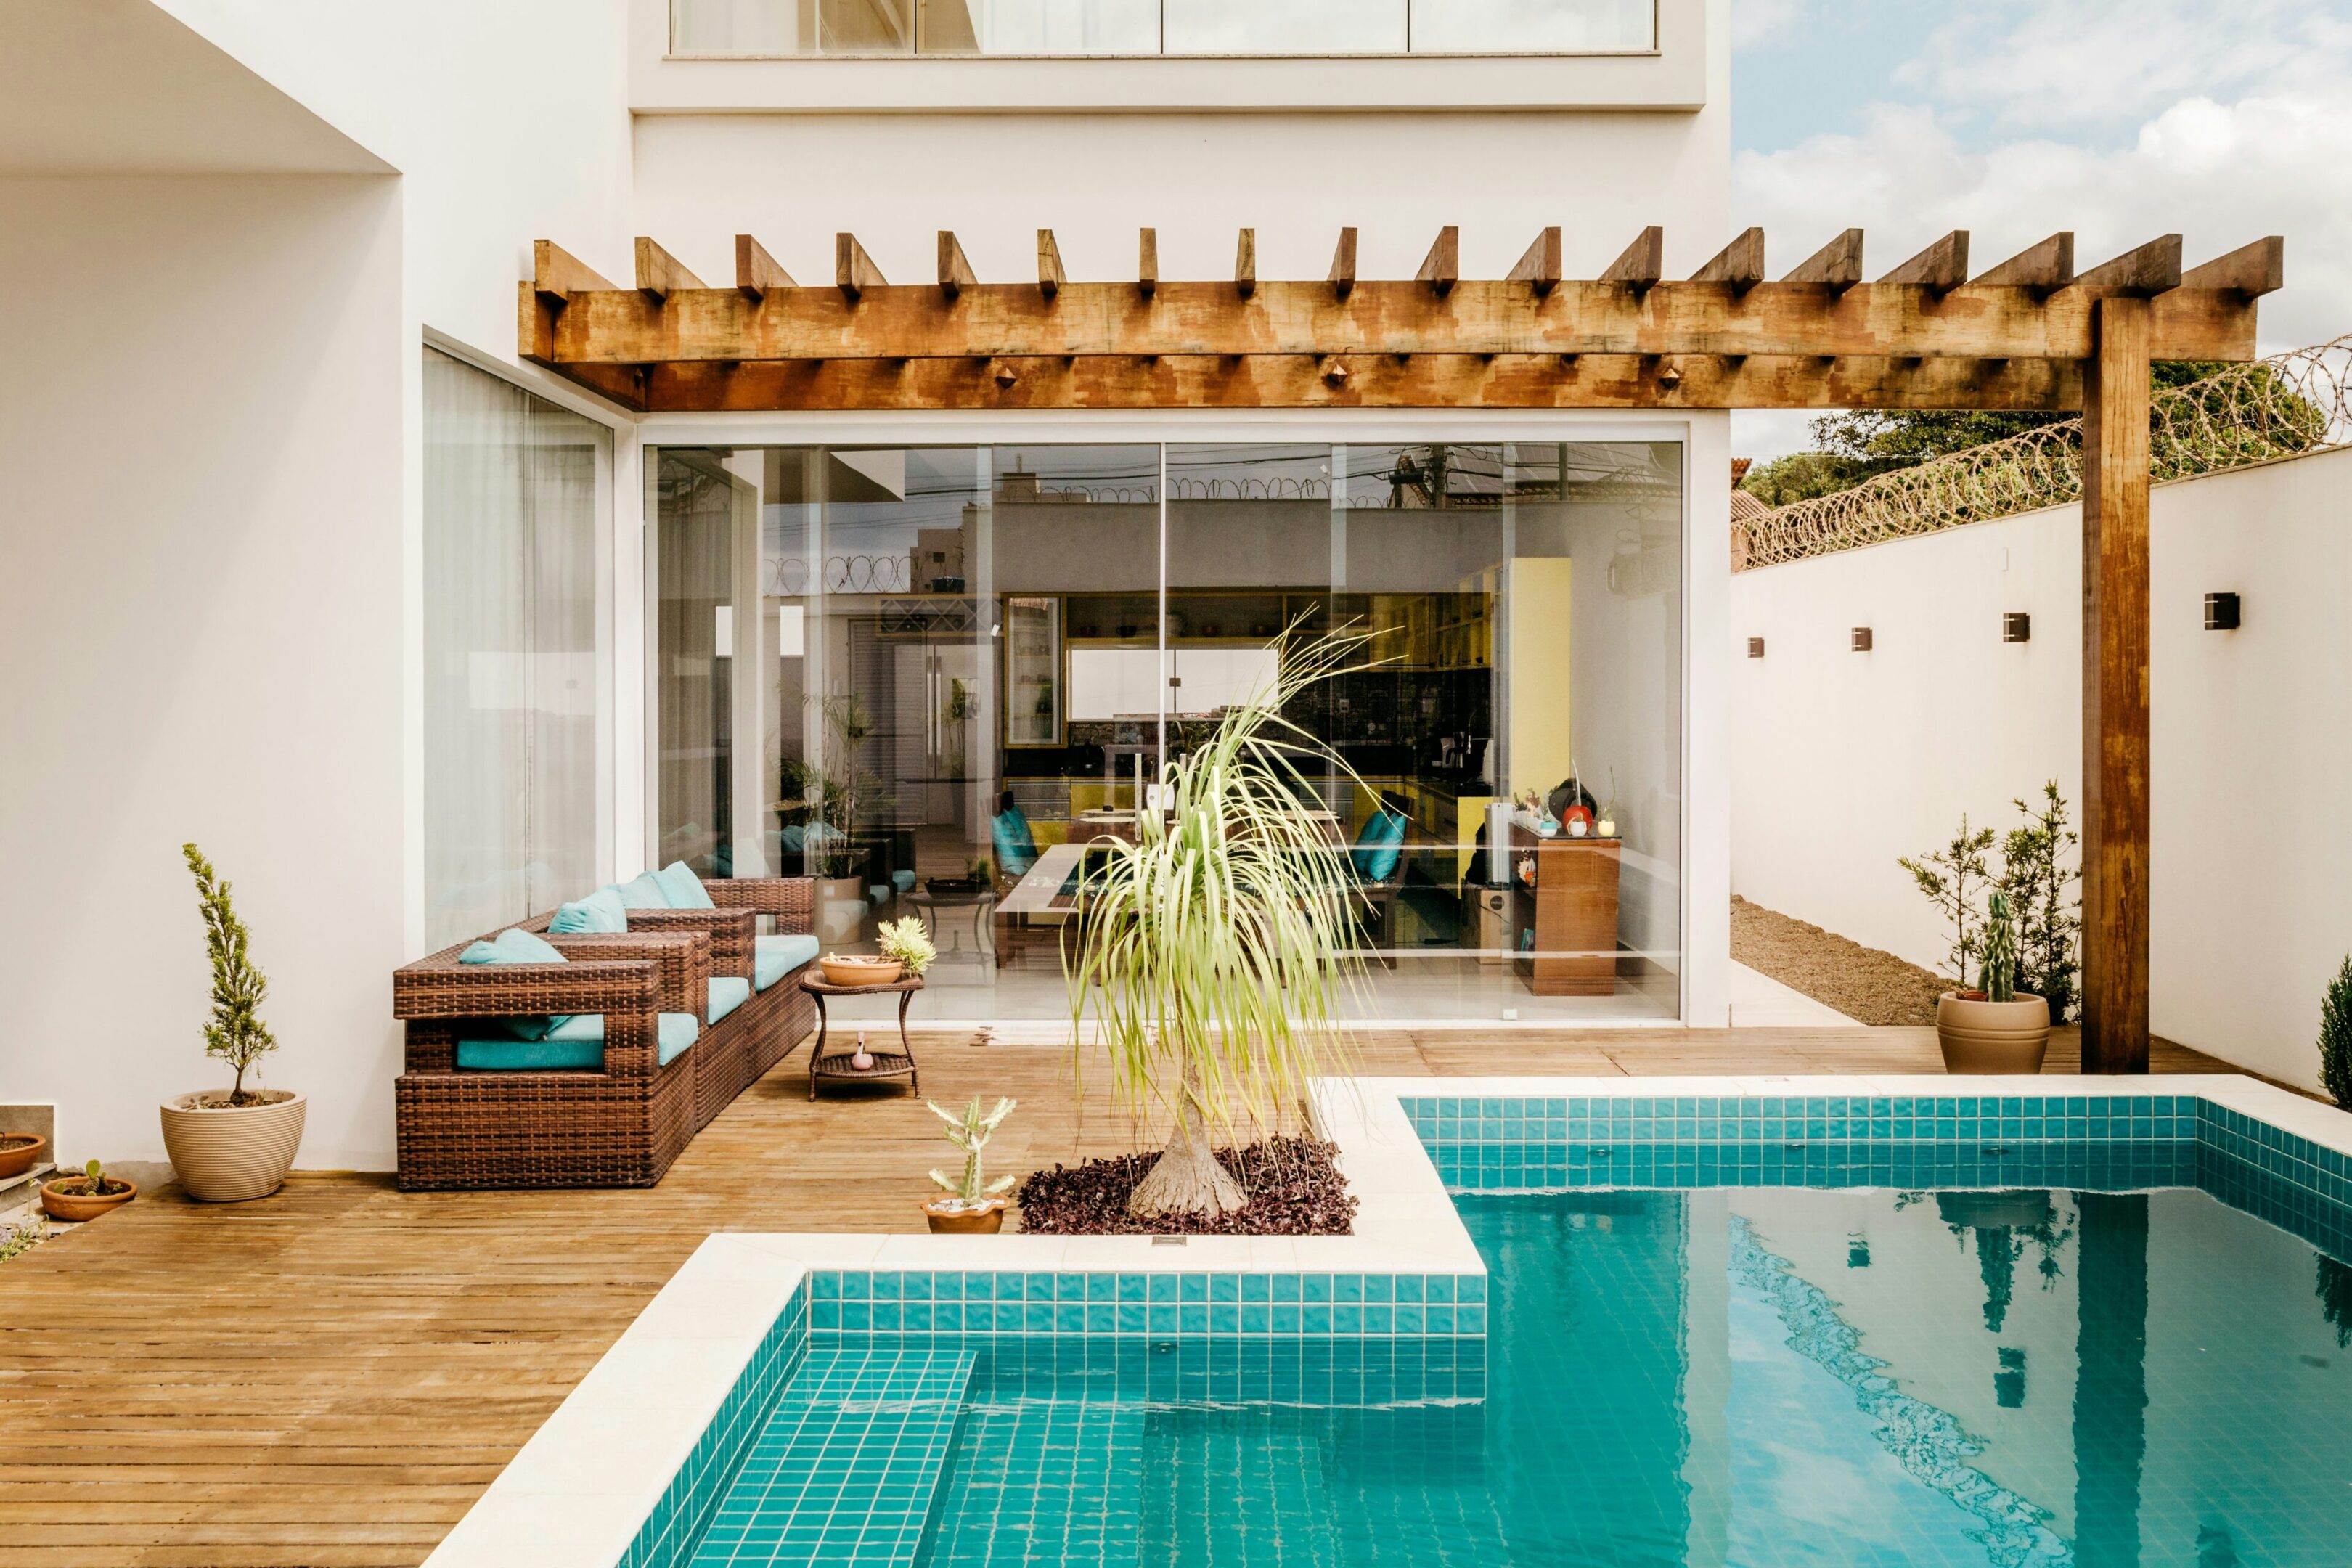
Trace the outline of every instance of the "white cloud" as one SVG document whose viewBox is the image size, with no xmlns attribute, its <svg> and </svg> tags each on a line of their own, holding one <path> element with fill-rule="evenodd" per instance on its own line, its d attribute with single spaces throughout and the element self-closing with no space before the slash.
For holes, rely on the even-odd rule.
<svg viewBox="0 0 2352 1568">
<path fill-rule="evenodd" d="M 1735 49 L 1745 49 L 1782 37 L 1794 30 L 1808 10 L 1807 0 L 1732 0 L 1731 41 Z"/>
</svg>

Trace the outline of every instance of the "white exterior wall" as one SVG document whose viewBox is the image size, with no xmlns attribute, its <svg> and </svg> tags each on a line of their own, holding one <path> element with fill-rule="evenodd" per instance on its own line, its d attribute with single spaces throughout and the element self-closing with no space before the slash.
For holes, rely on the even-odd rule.
<svg viewBox="0 0 2352 1568">
<path fill-rule="evenodd" d="M 273 0 L 17 0 L 0 17 L 0 476 L 12 524 L 0 546 L 8 669 L 0 848 L 41 894 L 0 911 L 0 1093 L 59 1101 L 64 1154 L 158 1158 L 156 1101 L 218 1077 L 199 1054 L 205 971 L 179 842 L 199 839 L 233 880 L 273 987 L 268 1016 L 283 1044 L 268 1080 L 311 1095 L 304 1167 L 389 1167 L 400 1031 L 390 1016 L 390 972 L 422 950 L 422 347 L 447 346 L 614 425 L 613 869 L 625 876 L 644 863 L 643 547 L 638 426 L 513 358 L 515 289 L 539 236 L 625 279 L 630 235 L 649 232 L 712 279 L 730 277 L 729 237 L 754 231 L 805 279 L 829 277 L 832 232 L 854 229 L 892 276 L 929 277 L 936 228 L 956 227 L 983 276 L 1032 276 L 1034 228 L 1055 226 L 1074 276 L 1129 276 L 1138 226 L 1159 228 L 1163 276 L 1229 276 L 1235 227 L 1258 228 L 1261 275 L 1321 276 L 1339 226 L 1360 226 L 1364 272 L 1409 277 L 1441 225 L 1462 225 L 1465 268 L 1497 276 L 1545 224 L 1564 224 L 1568 267 L 1597 269 L 1646 223 L 1667 225 L 1669 267 L 1695 268 L 1728 235 L 1728 0 L 1664 0 L 1661 57 L 1603 61 L 1092 62 L 677 62 L 660 59 L 660 0 L 429 0 L 402 7 L 295 6 Z M 1723 1022 L 1721 910 L 1729 879 L 1719 786 L 1692 785 L 1685 805 L 1690 1021 Z M 1724 417 L 1693 417 L 1688 649 L 1722 647 Z M 1717 663 L 1691 658 L 1688 768 L 1706 769 Z M 737 426 L 667 419 L 666 439 Z M 1560 420 L 1563 437 L 1625 422 Z M 46 53 L 19 49 L 31 16 Z M 1026 112 L 1089 100 L 1097 113 Z"/>
<path fill-rule="evenodd" d="M 1743 574 L 1731 580 L 1733 889 L 1748 899 L 1928 966 L 1941 963 L 1947 943 L 1932 910 L 1895 861 L 1948 841 L 1961 812 L 2004 831 L 2017 817 L 2008 803 L 2056 776 L 2080 817 L 2080 509 L 2067 507 Z M 2152 504 L 2152 1026 L 2156 1033 L 2287 1082 L 2315 1087 L 2318 1008 L 2323 989 L 2352 942 L 2352 829 L 2344 784 L 2352 771 L 2352 451 L 2341 451 L 2157 488 Z M 2203 595 L 2223 589 L 2242 595 L 2244 626 L 2232 634 L 2202 630 Z M 2010 646 L 1999 640 L 2003 611 L 2032 616 L 2032 641 Z M 1873 627 L 1873 652 L 1848 652 L 1851 627 Z M 1764 659 L 1744 658 L 1748 637 L 1766 637 Z"/>
</svg>

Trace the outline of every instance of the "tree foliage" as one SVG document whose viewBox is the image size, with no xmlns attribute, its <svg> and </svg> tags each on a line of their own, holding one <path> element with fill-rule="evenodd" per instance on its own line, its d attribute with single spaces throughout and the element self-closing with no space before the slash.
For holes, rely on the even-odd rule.
<svg viewBox="0 0 2352 1568">
<path fill-rule="evenodd" d="M 1964 812 L 1956 836 L 1945 847 L 1916 858 L 1899 858 L 1898 864 L 1912 875 L 1916 885 L 1952 928 L 1952 942 L 1948 957 L 1958 986 L 1967 987 L 1981 945 L 1984 915 L 1978 903 L 1991 878 L 1985 856 L 1997 840 L 1993 828 L 1972 829 Z"/>
<path fill-rule="evenodd" d="M 247 930 L 234 910 L 231 884 L 220 879 L 194 843 L 183 844 L 183 855 L 196 882 L 212 975 L 210 1018 L 204 1029 L 206 1054 L 233 1067 L 236 1075 L 229 1103 L 239 1107 L 252 1101 L 242 1084 L 247 1072 L 278 1046 L 257 1012 L 268 993 L 267 980 L 249 956 Z"/>
<path fill-rule="evenodd" d="M 2080 879 L 2079 863 L 2071 858 L 2080 838 L 2071 825 L 2068 805 L 2054 778 L 2045 782 L 2039 808 L 2020 798 L 2012 803 L 2026 820 L 2004 837 L 2001 887 L 2014 907 L 2019 947 L 2015 968 L 2016 987 L 2044 998 L 2054 1024 L 2068 1021 L 2077 1010 L 2081 905 L 2072 890 Z"/>
<path fill-rule="evenodd" d="M 2340 1108 L 2352 1109 L 2352 955 L 2348 955 L 2326 991 L 2323 1002 L 2319 1050 L 2323 1085 Z"/>
</svg>

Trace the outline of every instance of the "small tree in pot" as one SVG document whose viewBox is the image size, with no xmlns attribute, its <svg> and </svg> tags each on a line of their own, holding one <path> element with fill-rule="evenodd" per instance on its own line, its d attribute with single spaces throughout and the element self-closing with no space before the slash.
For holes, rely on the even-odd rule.
<svg viewBox="0 0 2352 1568">
<path fill-rule="evenodd" d="M 231 886 L 219 877 L 194 843 L 184 845 L 183 854 L 196 883 L 211 970 L 211 1016 L 204 1030 L 206 1054 L 231 1066 L 235 1075 L 229 1092 L 202 1091 L 174 1097 L 161 1107 L 163 1140 L 185 1193 L 204 1201 L 239 1201 L 264 1196 L 280 1187 L 299 1149 L 307 1114 L 307 1100 L 297 1092 L 247 1087 L 247 1077 L 278 1044 L 258 1013 L 268 984 L 250 955 L 248 931 L 234 909 Z"/>
</svg>

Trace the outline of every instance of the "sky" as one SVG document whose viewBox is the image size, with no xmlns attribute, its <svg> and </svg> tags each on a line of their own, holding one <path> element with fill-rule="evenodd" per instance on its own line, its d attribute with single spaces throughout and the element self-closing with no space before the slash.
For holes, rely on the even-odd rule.
<svg viewBox="0 0 2352 1568">
<path fill-rule="evenodd" d="M 2269 233 L 2286 237 L 2286 288 L 2262 303 L 2262 341 L 2266 353 L 2352 334 L 2352 0 L 1733 0 L 1733 228 L 1763 226 L 1774 270 L 1785 270 L 1848 226 L 1866 229 L 1870 273 L 1889 269 L 1948 229 L 1970 230 L 1972 266 L 1980 271 L 2062 227 L 2076 231 L 2078 266 L 2086 268 L 2166 232 L 2180 232 L 2190 266 Z M 1767 458 L 1811 445 L 1803 414 L 1735 414 L 1734 453 Z"/>
</svg>

